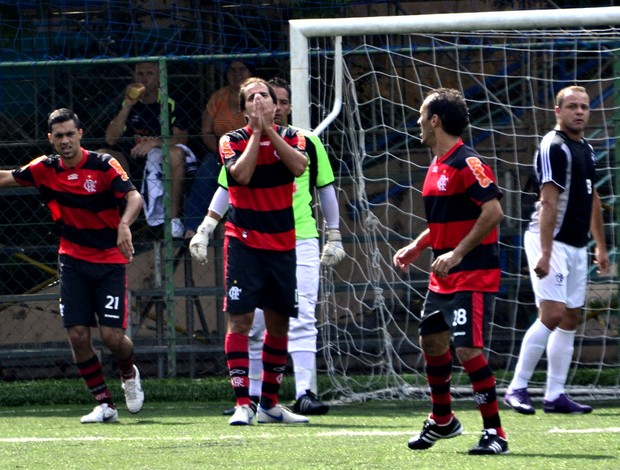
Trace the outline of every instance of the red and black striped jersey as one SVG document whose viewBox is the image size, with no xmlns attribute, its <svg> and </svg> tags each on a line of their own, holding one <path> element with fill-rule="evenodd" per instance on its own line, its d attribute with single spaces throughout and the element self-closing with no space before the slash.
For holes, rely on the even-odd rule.
<svg viewBox="0 0 620 470">
<path fill-rule="evenodd" d="M 59 155 L 43 156 L 35 159 L 21 168 L 13 171 L 13 175 L 16 181 L 23 186 L 33 186 L 37 188 L 50 211 L 57 228 L 60 239 L 59 254 L 64 254 L 94 263 L 119 263 L 123 264 L 128 262 L 117 246 L 118 228 L 120 220 L 120 208 L 125 194 L 135 189 L 125 172 L 117 161 L 108 155 L 92 152 L 82 149 L 83 155 L 82 161 L 75 168 L 69 168 L 64 165 Z"/>
<path fill-rule="evenodd" d="M 258 159 L 254 173 L 247 185 L 241 185 L 227 172 L 230 205 L 226 227 L 226 235 L 238 238 L 242 243 L 254 248 L 278 251 L 287 251 L 295 248 L 295 229 L 292 203 L 294 188 L 294 176 L 281 160 L 268 137 L 261 137 Z M 248 126 L 228 133 L 220 139 L 219 151 L 223 163 L 227 169 L 241 156 L 247 146 L 252 131 Z M 275 126 L 276 130 L 289 145 L 303 153 L 305 152 L 305 138 L 294 128 Z"/>
<path fill-rule="evenodd" d="M 495 178 L 491 169 L 474 149 L 465 145 L 461 141 L 443 156 L 435 158 L 428 169 L 423 188 L 423 197 L 434 257 L 453 250 L 471 230 L 481 213 L 480 205 L 495 198 L 501 199 L 502 194 L 495 182 Z M 447 277 L 441 278 L 431 273 L 429 289 L 437 293 L 446 294 L 462 291 L 498 292 L 501 274 L 500 267 L 498 239 L 498 230 L 496 226 L 481 243 L 466 255 L 459 265 L 451 269 Z"/>
</svg>

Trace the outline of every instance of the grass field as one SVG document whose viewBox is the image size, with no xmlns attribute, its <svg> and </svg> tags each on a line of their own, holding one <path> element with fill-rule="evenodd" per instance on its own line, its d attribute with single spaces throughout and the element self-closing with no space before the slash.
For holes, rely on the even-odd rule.
<svg viewBox="0 0 620 470">
<path fill-rule="evenodd" d="M 620 404 L 616 402 L 590 402 L 596 408 L 592 414 L 580 416 L 547 415 L 539 411 L 535 416 L 523 416 L 508 410 L 502 405 L 502 419 L 509 438 L 510 454 L 499 456 L 469 456 L 466 451 L 476 443 L 480 434 L 481 420 L 471 401 L 455 402 L 455 409 L 466 430 L 462 436 L 437 443 L 433 448 L 422 452 L 409 451 L 407 440 L 420 430 L 428 409 L 428 403 L 408 401 L 371 402 L 333 407 L 326 416 L 312 417 L 309 425 L 257 425 L 249 427 L 231 427 L 222 412 L 231 402 L 167 402 L 147 403 L 139 414 L 131 415 L 121 406 L 119 423 L 81 425 L 78 418 L 90 410 L 90 405 L 26 406 L 0 409 L 0 469 L 222 469 L 247 467 L 254 469 L 402 469 L 539 469 L 620 469 Z"/>
</svg>

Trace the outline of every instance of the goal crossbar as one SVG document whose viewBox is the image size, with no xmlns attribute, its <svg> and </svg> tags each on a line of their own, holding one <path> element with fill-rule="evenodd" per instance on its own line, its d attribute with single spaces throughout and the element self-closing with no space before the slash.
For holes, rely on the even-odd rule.
<svg viewBox="0 0 620 470">
<path fill-rule="evenodd" d="M 293 20 L 289 21 L 290 33 L 290 51 L 291 55 L 290 68 L 291 84 L 294 91 L 292 98 L 292 112 L 295 125 L 302 128 L 311 129 L 310 117 L 309 66 L 309 37 L 330 36 L 336 37 L 371 34 L 402 34 L 489 30 L 504 30 L 548 28 L 564 28 L 620 24 L 620 7 L 586 8 L 479 12 L 473 13 L 460 13 L 346 18 Z M 327 125 L 322 122 L 321 129 Z"/>
</svg>

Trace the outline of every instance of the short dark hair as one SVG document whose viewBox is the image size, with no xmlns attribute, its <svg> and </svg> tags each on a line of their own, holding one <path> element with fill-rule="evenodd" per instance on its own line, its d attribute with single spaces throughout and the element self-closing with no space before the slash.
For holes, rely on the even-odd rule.
<svg viewBox="0 0 620 470">
<path fill-rule="evenodd" d="M 448 88 L 439 88 L 429 92 L 428 96 L 433 96 L 432 100 L 428 102 L 426 107 L 428 120 L 434 115 L 437 115 L 441 120 L 443 130 L 448 134 L 454 136 L 461 136 L 469 124 L 469 114 L 465 99 L 461 92 L 457 90 Z"/>
<path fill-rule="evenodd" d="M 281 88 L 286 90 L 290 100 L 291 98 L 291 88 L 289 82 L 283 78 L 279 77 L 274 77 L 268 81 L 268 84 L 275 88 Z"/>
<path fill-rule="evenodd" d="M 61 108 L 55 110 L 51 112 L 48 118 L 48 129 L 50 133 L 51 131 L 52 125 L 65 122 L 71 120 L 73 121 L 77 129 L 82 129 L 81 123 L 78 117 L 75 112 L 70 109 L 66 108 Z"/>
<path fill-rule="evenodd" d="M 245 111 L 245 89 L 249 86 L 255 84 L 264 84 L 268 89 L 269 94 L 272 99 L 273 103 L 277 103 L 277 97 L 273 88 L 267 81 L 261 78 L 257 77 L 249 77 L 242 83 L 240 87 L 239 98 L 240 107 L 241 111 Z"/>
</svg>

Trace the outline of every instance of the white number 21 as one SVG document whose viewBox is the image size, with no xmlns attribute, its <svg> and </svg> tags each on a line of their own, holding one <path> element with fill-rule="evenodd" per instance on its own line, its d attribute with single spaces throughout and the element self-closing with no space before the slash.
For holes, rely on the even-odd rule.
<svg viewBox="0 0 620 470">
<path fill-rule="evenodd" d="M 107 302 L 105 306 L 106 309 L 114 310 L 118 310 L 119 302 L 119 298 L 118 296 L 114 296 L 108 295 L 107 298 Z"/>
</svg>

